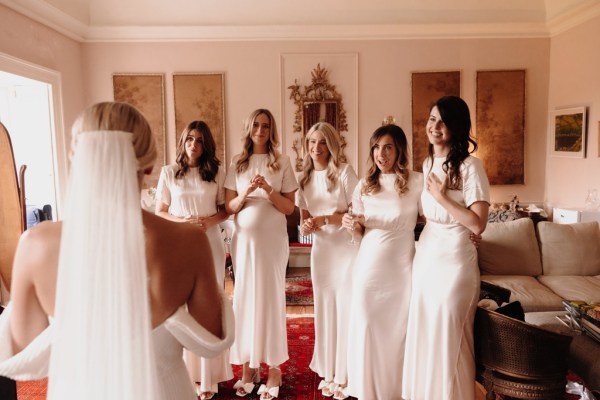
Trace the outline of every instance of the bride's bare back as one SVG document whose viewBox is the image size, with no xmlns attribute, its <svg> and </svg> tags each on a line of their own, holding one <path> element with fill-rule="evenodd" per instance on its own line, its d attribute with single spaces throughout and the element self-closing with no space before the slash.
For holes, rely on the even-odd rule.
<svg viewBox="0 0 600 400">
<path fill-rule="evenodd" d="M 143 218 L 149 283 L 148 284 L 152 322 L 153 327 L 160 325 L 182 305 L 187 303 L 190 314 L 203 326 L 218 337 L 222 337 L 221 314 L 221 307 L 214 306 L 221 302 L 217 285 L 209 242 L 205 234 L 194 225 L 174 223 L 144 211 Z M 22 236 L 15 255 L 11 293 L 13 312 L 11 316 L 11 328 L 14 352 L 18 352 L 26 346 L 48 326 L 48 316 L 54 315 L 58 261 L 62 228 L 62 222 L 45 222 L 29 230 Z"/>
</svg>

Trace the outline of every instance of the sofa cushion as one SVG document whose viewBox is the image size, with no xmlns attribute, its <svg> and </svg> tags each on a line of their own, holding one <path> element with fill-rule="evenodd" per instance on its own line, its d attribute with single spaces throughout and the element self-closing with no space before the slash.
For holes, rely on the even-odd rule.
<svg viewBox="0 0 600 400">
<path fill-rule="evenodd" d="M 600 230 L 597 222 L 590 222 L 570 224 L 560 224 L 543 221 L 538 224 L 542 264 L 544 275 L 564 275 L 591 276 L 600 275 Z"/>
<path fill-rule="evenodd" d="M 505 287 L 511 291 L 510 302 L 519 301 L 523 307 L 525 312 L 542 311 L 551 311 L 564 310 L 564 306 L 561 304 L 562 299 L 547 287 L 539 282 L 536 278 L 528 276 L 506 275 L 483 275 L 481 279 L 499 286 Z"/>
<path fill-rule="evenodd" d="M 546 286 L 559 296 L 567 300 L 581 300 L 590 303 L 600 303 L 600 276 L 549 276 L 543 275 L 538 277 L 538 279 L 542 284 Z"/>
<path fill-rule="evenodd" d="M 515 275 L 536 276 L 542 274 L 542 268 L 538 245 L 532 220 L 527 217 L 512 221 L 489 223 L 482 236 L 482 240 L 478 250 L 480 270 L 482 274 L 499 275 Z"/>
</svg>

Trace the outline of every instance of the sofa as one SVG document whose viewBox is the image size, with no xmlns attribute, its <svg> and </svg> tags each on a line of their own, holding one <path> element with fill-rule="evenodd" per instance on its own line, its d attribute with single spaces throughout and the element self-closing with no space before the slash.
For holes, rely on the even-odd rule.
<svg viewBox="0 0 600 400">
<path fill-rule="evenodd" d="M 509 289 L 511 293 L 510 301 L 519 301 L 525 312 L 558 311 L 565 309 L 562 300 L 582 300 L 588 302 L 600 302 L 600 228 L 598 222 L 591 222 L 571 224 L 558 224 L 546 221 L 540 221 L 535 225 L 531 218 L 521 218 L 511 221 L 489 223 L 483 235 L 478 251 L 481 280 Z"/>
</svg>

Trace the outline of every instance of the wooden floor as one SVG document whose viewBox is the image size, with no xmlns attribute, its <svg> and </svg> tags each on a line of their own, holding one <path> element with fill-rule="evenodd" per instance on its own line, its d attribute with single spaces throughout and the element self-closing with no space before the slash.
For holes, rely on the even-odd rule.
<svg viewBox="0 0 600 400">
<path fill-rule="evenodd" d="M 314 306 L 287 306 L 286 309 L 288 315 L 314 315 Z M 288 268 L 287 272 L 288 276 L 303 275 L 307 273 L 310 268 L 308 267 L 304 268 L 295 267 L 297 268 Z M 475 400 L 485 400 L 486 390 L 478 383 L 476 383 L 476 395 Z M 232 296 L 233 292 L 233 282 L 227 273 L 226 275 L 225 284 L 225 292 L 231 296 Z"/>
</svg>

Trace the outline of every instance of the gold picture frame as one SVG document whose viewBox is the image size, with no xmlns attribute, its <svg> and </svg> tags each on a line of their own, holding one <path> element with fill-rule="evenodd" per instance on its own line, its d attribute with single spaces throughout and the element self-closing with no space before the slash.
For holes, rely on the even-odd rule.
<svg viewBox="0 0 600 400">
<path fill-rule="evenodd" d="M 476 132 L 476 141 L 478 145 L 477 156 L 482 160 L 491 185 L 501 185 L 524 184 L 524 149 L 526 97 L 526 70 L 514 70 L 477 71 Z"/>
<path fill-rule="evenodd" d="M 443 71 L 439 72 L 413 72 L 411 80 L 412 100 L 411 104 L 412 108 L 412 141 L 413 169 L 422 173 L 422 165 L 428 154 L 428 145 L 429 143 L 426 132 L 426 125 L 429 115 L 430 108 L 440 97 L 451 95 L 460 96 L 461 75 L 460 71 Z"/>
<path fill-rule="evenodd" d="M 226 133 L 225 129 L 224 72 L 212 72 L 210 73 L 177 73 L 173 74 L 174 105 L 175 109 L 176 145 L 179 140 L 180 134 L 188 123 L 195 120 L 201 120 L 207 123 L 213 135 L 216 145 L 216 155 L 221 162 L 221 166 L 225 169 L 227 164 L 225 143 Z"/>
<path fill-rule="evenodd" d="M 148 121 L 156 141 L 157 153 L 157 160 L 150 175 L 144 179 L 144 187 L 156 187 L 160 174 L 161 167 L 166 163 L 165 140 L 165 109 L 164 86 L 164 74 L 159 73 L 153 74 L 115 73 L 112 75 L 114 100 L 116 101 L 129 103 L 141 111 Z"/>
</svg>

